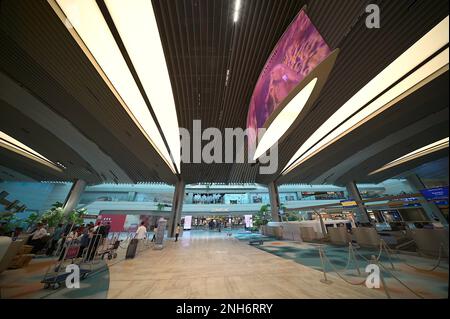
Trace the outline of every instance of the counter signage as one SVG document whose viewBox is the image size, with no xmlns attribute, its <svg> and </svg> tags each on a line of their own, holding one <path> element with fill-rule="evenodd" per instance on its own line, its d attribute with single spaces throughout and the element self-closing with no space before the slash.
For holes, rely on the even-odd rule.
<svg viewBox="0 0 450 319">
<path fill-rule="evenodd" d="M 448 199 L 449 194 L 449 190 L 447 185 L 446 187 L 441 187 L 425 189 L 420 191 L 424 198 L 428 200 L 437 200 Z"/>
<path fill-rule="evenodd" d="M 357 207 L 357 205 L 356 201 L 350 200 L 344 200 L 340 202 L 343 207 L 351 208 L 353 207 Z"/>
</svg>

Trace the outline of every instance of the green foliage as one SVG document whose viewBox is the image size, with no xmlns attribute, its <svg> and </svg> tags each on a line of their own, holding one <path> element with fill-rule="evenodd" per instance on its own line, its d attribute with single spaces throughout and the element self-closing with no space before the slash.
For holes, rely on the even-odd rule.
<svg viewBox="0 0 450 319">
<path fill-rule="evenodd" d="M 259 212 L 256 213 L 253 218 L 253 224 L 254 226 L 259 228 L 260 226 L 265 225 L 272 219 L 269 207 L 269 205 L 262 205 Z"/>
<path fill-rule="evenodd" d="M 286 215 L 288 221 L 299 221 L 300 219 L 299 214 L 296 212 L 287 212 Z"/>
<path fill-rule="evenodd" d="M 164 204 L 160 203 L 158 203 L 157 206 L 157 210 L 160 211 L 164 210 L 165 206 Z"/>
<path fill-rule="evenodd" d="M 0 219 L 2 222 L 6 222 L 6 224 L 2 230 L 5 234 L 8 234 L 12 232 L 18 227 L 20 226 L 20 220 L 19 220 L 16 218 L 14 213 L 10 212 L 3 212 L 1 213 L 0 214 Z"/>
<path fill-rule="evenodd" d="M 80 209 L 78 209 L 74 210 L 68 214 L 68 221 L 69 221 L 75 224 L 79 224 L 78 225 L 83 223 L 83 216 L 87 214 L 87 210 L 84 208 Z"/>
<path fill-rule="evenodd" d="M 50 209 L 43 213 L 39 221 L 46 221 L 49 227 L 56 227 L 60 223 L 64 223 L 63 207 L 63 203 L 59 202 L 55 202 Z M 67 221 L 76 224 L 83 224 L 83 217 L 88 211 L 84 208 L 81 209 L 76 209 L 70 212 L 67 217 Z"/>
<path fill-rule="evenodd" d="M 46 221 L 49 227 L 56 227 L 57 225 L 63 221 L 63 205 L 61 202 L 57 202 L 53 204 L 51 208 L 43 213 L 40 219 L 40 221 Z"/>
<path fill-rule="evenodd" d="M 40 216 L 38 215 L 40 214 L 35 213 L 31 213 L 24 221 L 27 225 L 29 227 L 33 226 L 36 223 Z"/>
</svg>

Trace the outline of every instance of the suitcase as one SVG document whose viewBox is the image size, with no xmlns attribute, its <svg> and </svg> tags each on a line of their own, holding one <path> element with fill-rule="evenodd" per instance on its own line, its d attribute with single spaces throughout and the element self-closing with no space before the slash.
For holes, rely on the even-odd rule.
<svg viewBox="0 0 450 319">
<path fill-rule="evenodd" d="M 128 259 L 133 258 L 135 257 L 138 244 L 138 239 L 133 239 L 129 242 L 131 243 L 128 245 L 125 258 Z"/>
</svg>

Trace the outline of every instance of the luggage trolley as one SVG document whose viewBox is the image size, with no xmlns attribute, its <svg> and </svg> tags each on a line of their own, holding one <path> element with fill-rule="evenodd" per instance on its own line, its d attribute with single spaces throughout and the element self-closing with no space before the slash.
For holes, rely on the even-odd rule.
<svg viewBox="0 0 450 319">
<path fill-rule="evenodd" d="M 44 283 L 44 289 L 48 289 L 51 288 L 55 290 L 61 287 L 61 284 L 66 281 L 67 277 L 72 273 L 66 271 L 66 266 L 70 264 L 75 264 L 80 266 L 81 262 L 78 257 L 79 252 L 81 247 L 77 241 L 72 240 L 67 247 L 66 247 L 61 260 L 56 262 L 55 264 L 49 267 L 41 283 Z M 80 279 L 84 279 L 90 271 L 88 270 L 84 270 L 80 268 Z M 65 262 L 70 261 L 69 264 Z"/>
<path fill-rule="evenodd" d="M 81 244 L 76 240 L 72 240 L 64 250 L 62 258 L 49 267 L 41 283 L 44 283 L 44 289 L 48 289 L 50 288 L 55 290 L 61 287 L 61 284 L 66 281 L 67 277 L 72 273 L 66 271 L 66 267 L 70 264 L 76 264 L 79 268 L 80 281 L 81 280 L 85 279 L 89 273 L 93 272 L 93 266 L 97 255 L 98 245 L 101 235 L 94 235 L 90 240 L 88 247 L 85 247 L 80 257 Z M 86 265 L 90 267 L 86 268 L 81 267 L 86 266 Z"/>
</svg>

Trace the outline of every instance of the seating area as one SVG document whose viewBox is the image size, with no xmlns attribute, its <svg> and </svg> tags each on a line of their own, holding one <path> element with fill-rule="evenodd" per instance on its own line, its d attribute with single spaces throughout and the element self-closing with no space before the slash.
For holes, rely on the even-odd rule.
<svg viewBox="0 0 450 319">
<path fill-rule="evenodd" d="M 26 245 L 26 238 L 12 240 L 10 237 L 2 236 L 0 238 L 0 273 L 8 269 L 15 269 L 24 267 L 28 265 L 32 258 L 33 258 L 34 254 L 31 254 L 32 246 Z"/>
</svg>

